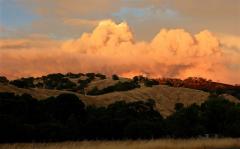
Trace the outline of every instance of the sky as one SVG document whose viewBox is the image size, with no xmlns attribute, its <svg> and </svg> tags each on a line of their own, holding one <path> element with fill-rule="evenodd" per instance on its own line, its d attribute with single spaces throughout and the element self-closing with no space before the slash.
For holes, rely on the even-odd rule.
<svg viewBox="0 0 240 149">
<path fill-rule="evenodd" d="M 235 84 L 240 84 L 240 0 L 234 0 L 151 0 L 50 0 L 0 0 L 0 75 L 4 75 L 11 79 L 22 77 L 44 75 L 48 73 L 61 72 L 100 72 L 110 74 L 116 73 L 128 77 L 141 74 L 153 77 L 169 77 L 184 78 L 192 76 L 203 77 L 217 81 Z"/>
</svg>

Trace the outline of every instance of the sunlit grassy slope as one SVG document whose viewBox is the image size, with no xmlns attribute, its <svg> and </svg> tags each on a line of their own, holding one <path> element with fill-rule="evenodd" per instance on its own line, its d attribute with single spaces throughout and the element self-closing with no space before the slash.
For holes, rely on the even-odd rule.
<svg viewBox="0 0 240 149">
<path fill-rule="evenodd" d="M 88 105 L 102 106 L 106 106 L 110 104 L 120 100 L 124 100 L 128 102 L 140 100 L 154 99 L 156 102 L 156 107 L 158 111 L 160 111 L 163 116 L 166 116 L 172 113 L 174 110 L 175 103 L 181 102 L 186 106 L 195 103 L 199 104 L 203 102 L 208 98 L 209 94 L 208 92 L 193 89 L 178 87 L 172 87 L 164 85 L 158 85 L 151 87 L 147 87 L 143 85 L 139 88 L 127 91 L 119 92 L 114 92 L 106 94 L 95 96 L 84 95 L 79 93 L 61 90 L 48 89 L 34 88 L 27 89 L 21 88 L 16 87 L 12 85 L 5 85 L 1 84 L 0 87 L 0 92 L 13 92 L 17 94 L 21 94 L 26 93 L 31 94 L 33 97 L 41 100 L 51 96 L 56 96 L 62 93 L 72 93 L 77 95 L 82 101 Z M 87 86 L 86 90 L 90 90 L 95 87 L 101 89 L 114 84 L 120 81 L 127 81 L 130 79 L 121 78 L 118 80 L 112 80 L 111 77 L 103 80 L 97 79 L 93 81 Z M 239 102 L 239 100 L 234 97 L 229 95 L 225 95 L 227 99 L 228 99 L 234 102 Z M 77 82 L 77 79 L 70 79 L 74 82 Z"/>
<path fill-rule="evenodd" d="M 239 149 L 240 147 L 240 139 L 232 139 L 228 138 L 230 139 L 195 139 L 181 140 L 165 139 L 159 140 L 137 141 L 91 141 L 73 142 L 51 143 L 24 143 L 6 144 L 2 144 L 0 145 L 0 149 Z"/>
</svg>

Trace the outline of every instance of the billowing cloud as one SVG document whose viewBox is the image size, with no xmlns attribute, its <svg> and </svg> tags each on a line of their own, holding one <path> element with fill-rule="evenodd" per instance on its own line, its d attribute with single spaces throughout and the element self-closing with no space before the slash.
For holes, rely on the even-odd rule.
<svg viewBox="0 0 240 149">
<path fill-rule="evenodd" d="M 230 49 L 235 50 L 240 52 L 240 36 L 232 35 L 220 34 L 218 35 L 221 41 L 222 45 Z"/>
<path fill-rule="evenodd" d="M 228 45 L 228 41 L 219 39 L 209 31 L 205 30 L 195 35 L 189 33 L 182 29 L 163 29 L 150 41 L 136 41 L 130 28 L 126 22 L 118 24 L 110 20 L 106 20 L 100 22 L 96 28 L 90 33 L 85 33 L 79 38 L 54 43 L 55 49 L 48 50 L 41 42 L 37 43 L 39 45 L 31 44 L 32 50 L 27 50 L 30 48 L 23 45 L 22 50 L 16 49 L 16 40 L 9 41 L 5 49 L 0 49 L 0 64 L 1 74 L 14 78 L 20 76 L 36 76 L 54 72 L 101 72 L 109 75 L 115 73 L 125 76 L 130 77 L 134 75 L 146 75 L 152 77 L 172 77 L 185 78 L 191 76 L 201 77 L 233 84 L 239 83 L 240 67 L 240 53 L 226 48 Z M 49 40 L 50 45 L 53 45 L 53 41 Z"/>
</svg>

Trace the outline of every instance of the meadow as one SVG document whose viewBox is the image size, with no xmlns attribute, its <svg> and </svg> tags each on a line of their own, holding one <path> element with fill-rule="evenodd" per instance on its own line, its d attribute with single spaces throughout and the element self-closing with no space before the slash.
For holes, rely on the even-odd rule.
<svg viewBox="0 0 240 149">
<path fill-rule="evenodd" d="M 80 142 L 75 141 L 71 142 L 49 143 L 22 143 L 4 144 L 0 144 L 0 149 L 240 149 L 240 139 L 224 138 L 220 139 L 171 139 L 149 140 L 145 140 L 129 141 L 131 140 L 123 141 L 78 141 Z"/>
</svg>

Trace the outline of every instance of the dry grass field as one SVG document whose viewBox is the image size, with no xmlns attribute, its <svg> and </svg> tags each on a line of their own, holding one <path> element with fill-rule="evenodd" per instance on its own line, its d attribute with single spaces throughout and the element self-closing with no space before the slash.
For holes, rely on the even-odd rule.
<svg viewBox="0 0 240 149">
<path fill-rule="evenodd" d="M 227 138 L 223 139 L 189 139 L 185 140 L 181 139 L 177 140 L 169 139 L 154 140 L 138 141 L 89 141 L 73 142 L 51 143 L 26 143 L 4 144 L 0 144 L 0 149 L 240 149 L 240 139 L 236 139 Z"/>
<path fill-rule="evenodd" d="M 174 110 L 175 103 L 179 102 L 185 104 L 183 105 L 188 106 L 194 103 L 200 104 L 208 99 L 209 93 L 203 91 L 186 88 L 177 87 L 171 87 L 164 85 L 159 85 L 151 87 L 143 87 L 127 91 L 121 92 L 114 92 L 106 94 L 96 96 L 92 96 L 84 95 L 73 92 L 60 90 L 56 90 L 42 89 L 36 88 L 30 89 L 18 88 L 12 85 L 0 85 L 0 92 L 13 92 L 17 94 L 21 94 L 26 93 L 31 94 L 35 98 L 40 100 L 45 99 L 50 96 L 57 96 L 63 93 L 72 93 L 77 95 L 85 104 L 89 105 L 102 106 L 106 106 L 117 101 L 124 100 L 130 102 L 142 100 L 153 99 L 156 101 L 156 107 L 159 112 L 165 117 L 171 114 Z M 91 83 L 90 88 L 92 88 L 95 86 L 101 88 L 111 85 L 117 82 L 115 81 L 107 79 L 103 80 L 95 81 Z M 233 102 L 239 102 L 239 100 L 234 97 L 230 95 L 225 95 L 227 99 Z"/>
</svg>

